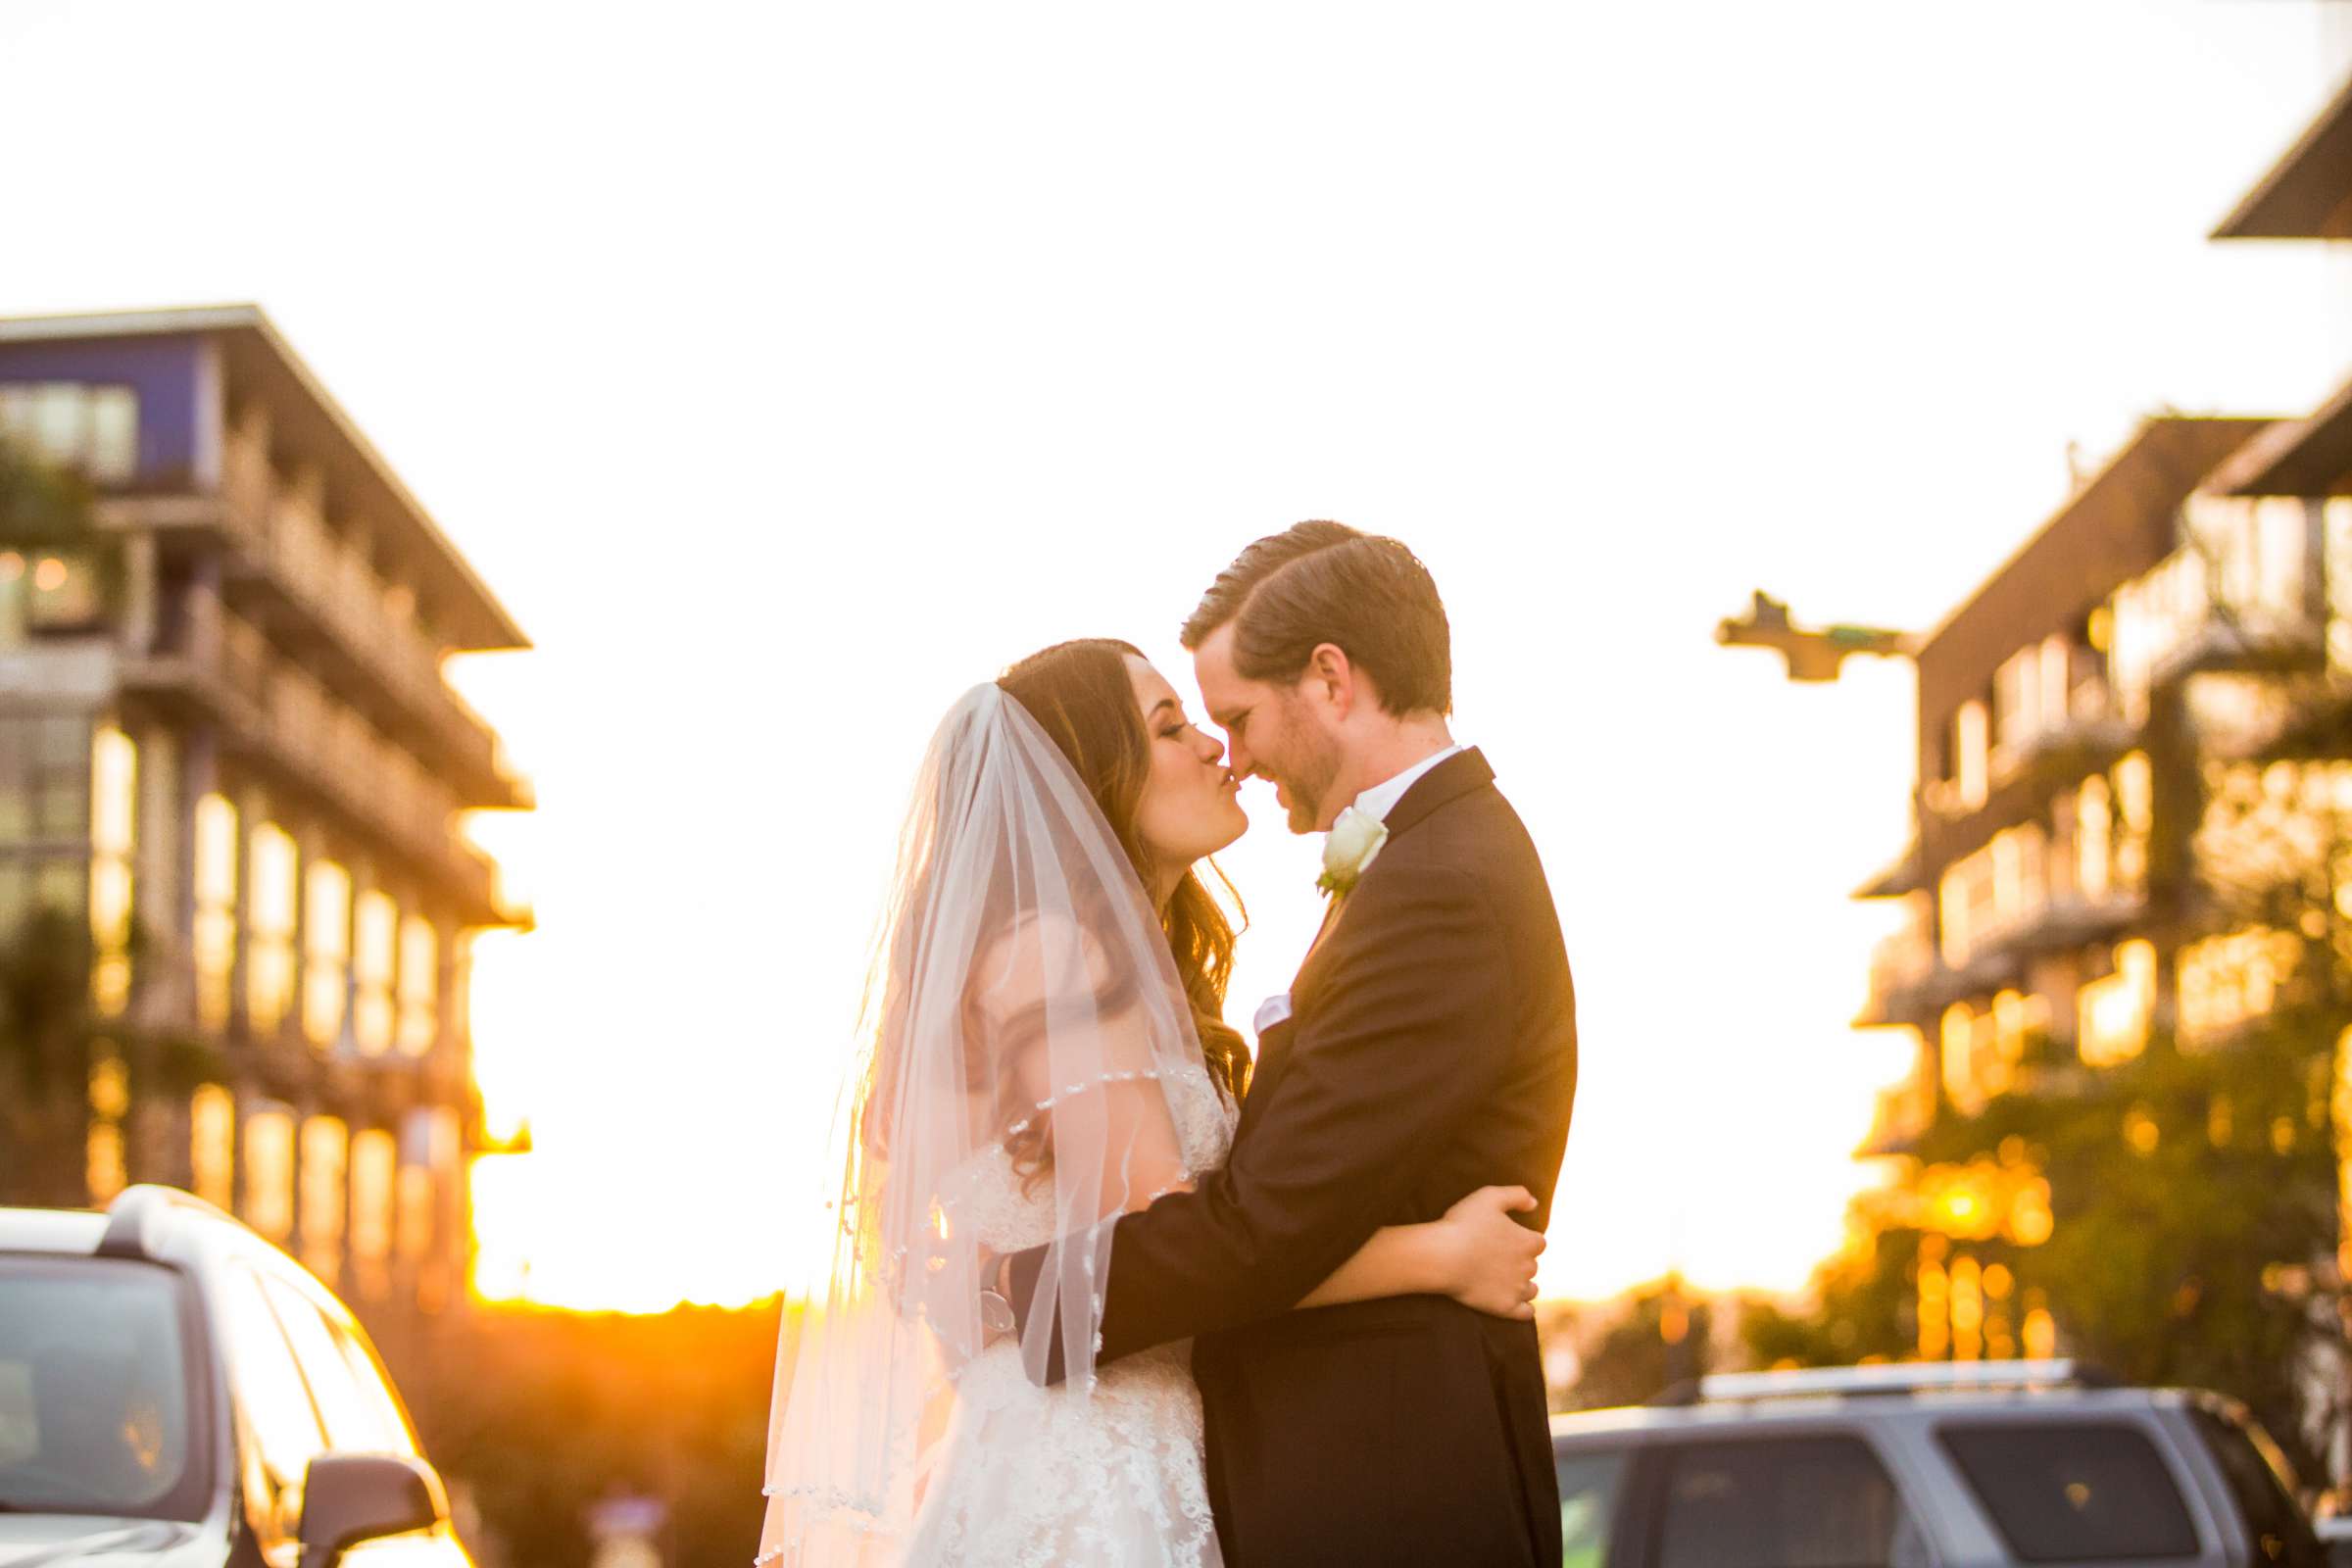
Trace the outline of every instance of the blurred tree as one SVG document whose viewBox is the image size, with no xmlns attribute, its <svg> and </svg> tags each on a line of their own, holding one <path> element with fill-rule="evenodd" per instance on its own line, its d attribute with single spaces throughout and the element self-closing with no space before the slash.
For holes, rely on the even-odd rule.
<svg viewBox="0 0 2352 1568">
<path fill-rule="evenodd" d="M 80 1206 L 89 1200 L 84 1169 L 82 1099 L 95 1024 L 88 1006 L 89 938 L 82 923 L 63 911 L 45 907 L 34 910 L 0 952 L 0 1145 L 8 1156 L 0 1168 L 0 1200 L 37 1206 Z"/>
<path fill-rule="evenodd" d="M 1935 1343 L 1935 1324 L 1922 1336 L 1921 1302 L 1949 1298 L 1920 1289 L 1923 1272 L 1948 1274 L 1964 1257 L 1984 1300 L 1978 1354 L 2031 1353 L 2030 1313 L 2049 1311 L 2057 1348 L 2133 1383 L 2210 1387 L 2244 1399 L 2313 1476 L 2319 1438 L 2335 1406 L 2312 1369 L 2339 1364 L 2347 1344 L 2332 1298 L 2337 1169 L 2328 1111 L 2338 1015 L 2298 1006 L 2272 1014 L 2212 1054 L 2183 1055 L 2162 1041 L 2140 1059 L 2077 1080 L 2067 1093 L 2001 1096 L 1975 1118 L 1944 1117 L 1915 1149 L 1919 1169 L 1953 1168 L 1999 1151 L 2047 1177 L 2052 1212 L 2047 1238 L 2032 1246 L 2000 1234 L 1952 1239 L 1936 1227 L 1912 1183 L 1857 1200 L 1853 1245 L 1817 1273 L 1812 1311 L 1754 1308 L 1742 1316 L 1740 1341 L 1754 1365 L 1815 1365 L 1916 1357 Z"/>
<path fill-rule="evenodd" d="M 745 1311 L 687 1306 L 654 1317 L 481 1307 L 423 1352 L 392 1361 L 431 1458 L 466 1494 L 492 1539 L 481 1544 L 485 1568 L 572 1568 L 590 1559 L 587 1510 L 617 1492 L 658 1498 L 669 1511 L 663 1560 L 674 1565 L 742 1565 L 755 1555 L 764 1504 L 760 1490 L 781 1303 L 772 1299 Z"/>
<path fill-rule="evenodd" d="M 2344 1058 L 2352 1010 L 2352 704 L 2315 675 L 2270 683 L 2223 672 L 2158 716 L 2175 730 L 2158 790 L 2181 805 L 2151 849 L 2167 952 L 2165 1006 L 2137 1058 L 2093 1070 L 2042 1041 L 2030 1043 L 2017 1085 L 1970 1117 L 1944 1104 L 1892 1185 L 1856 1200 L 1848 1249 L 1817 1274 L 1812 1311 L 1751 1314 L 1741 1340 L 1759 1364 L 1967 1353 L 1957 1338 L 1955 1274 L 1964 1262 L 1984 1313 L 1973 1350 L 2035 1349 L 2027 1318 L 2044 1312 L 2042 1341 L 2134 1382 L 2202 1385 L 2244 1398 L 2311 1479 L 2347 1415 L 2346 1155 L 2352 1155 L 2352 1075 Z M 2030 1233 L 1966 1222 L 1931 1189 L 1936 1175 L 1986 1169 L 2028 1172 L 2047 1183 L 2047 1220 Z M 2247 714 L 2230 748 L 2199 743 L 2183 704 Z"/>
<path fill-rule="evenodd" d="M 1571 1332 L 1578 1341 L 1578 1374 L 1568 1396 L 1568 1407 L 1585 1409 L 1643 1403 L 1680 1382 L 1703 1376 L 1712 1367 L 1713 1305 L 1703 1300 L 1694 1301 L 1681 1280 L 1671 1277 L 1631 1293 L 1614 1312 L 1590 1315 Z"/>
<path fill-rule="evenodd" d="M 23 547 L 53 546 L 87 543 L 92 533 L 92 492 L 83 478 L 24 453 L 6 441 L 0 441 L 0 544 Z"/>
</svg>

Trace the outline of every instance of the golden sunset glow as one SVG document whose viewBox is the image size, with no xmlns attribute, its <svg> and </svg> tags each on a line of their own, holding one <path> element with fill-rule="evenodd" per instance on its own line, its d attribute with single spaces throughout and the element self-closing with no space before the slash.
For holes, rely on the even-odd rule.
<svg viewBox="0 0 2352 1568">
<path fill-rule="evenodd" d="M 673 27 L 568 16 L 531 103 L 546 145 L 518 157 L 512 63 L 550 59 L 547 12 L 422 4 L 387 29 L 325 8 L 153 8 L 122 45 L 58 6 L 27 26 L 107 61 L 107 90 L 146 112 L 97 115 L 67 78 L 15 82 L 30 122 L 71 128 L 75 158 L 18 160 L 19 210 L 71 215 L 72 241 L 10 255 L 7 314 L 257 299 L 536 644 L 449 668 L 537 788 L 539 808 L 468 821 L 538 926 L 474 942 L 470 1026 L 494 1144 L 472 1172 L 481 1294 L 589 1309 L 748 1301 L 790 1287 L 826 1254 L 823 1150 L 906 791 L 933 723 L 962 690 L 1044 644 L 1086 634 L 1132 639 L 1192 698 L 1175 628 L 1241 545 L 1312 515 L 1402 537 L 1429 563 L 1453 616 L 1458 739 L 1483 748 L 1545 858 L 1578 978 L 1583 1082 L 1542 1280 L 1548 1294 L 1594 1298 L 1676 1270 L 1695 1288 L 1795 1288 L 1846 1240 L 1845 1203 L 1877 1174 L 1850 1156 L 1920 1047 L 1900 1030 L 1854 1030 L 1875 964 L 1933 959 L 1896 926 L 1945 897 L 1947 939 L 2031 898 L 2046 843 L 2006 839 L 1908 911 L 1848 897 L 1906 841 L 1916 776 L 1912 669 L 1859 659 L 1835 686 L 1790 686 L 1773 658 L 1715 647 L 1709 629 L 1762 586 L 1820 618 L 1931 628 L 2068 494 L 2070 443 L 2089 465 L 2155 406 L 2271 413 L 2318 406 L 2352 345 L 2351 263 L 2317 246 L 2212 248 L 2211 223 L 2304 122 L 2348 57 L 2308 8 L 2114 0 L 1919 9 L 1839 0 L 1804 8 L 1621 6 L 1451 13 L 1445 31 L 1312 7 L 1231 11 L 1108 51 L 1087 7 L 928 13 L 919 30 L 858 9 L 680 18 Z M 437 1000 L 386 985 L 391 946 L 463 939 L 399 925 L 330 863 L 220 801 L 199 815 L 207 850 L 200 1004 L 398 1054 Z M 1320 919 L 1316 851 L 1249 784 L 1252 833 L 1223 860 L 1250 909 L 1227 1016 L 1285 987 Z M 255 1116 L 227 1162 L 254 1179 L 256 1225 L 299 1248 L 296 1188 L 382 1165 L 382 1149 Z M 2019 996 L 1945 1019 L 1960 1099 L 1995 1093 L 2034 1018 Z M 2082 1004 L 2086 1059 L 2126 1060 L 2145 1035 L 2152 974 L 2129 943 Z M 2035 1234 L 2034 1172 L 1961 1169 L 1936 1196 L 1946 1230 Z M 2082 789 L 2121 804 L 2083 886 L 2129 895 L 2140 777 L 2126 766 Z M 1945 1334 L 1991 1334 L 1994 1280 L 1944 1273 Z M 297 896 L 360 913 L 357 946 L 304 945 Z M 246 972 L 226 971 L 218 881 L 245 885 Z M 60 561 L 0 556 L 41 591 L 74 591 Z M 174 166 L 223 174 L 155 189 L 160 124 Z M 2009 1313 L 2028 1351 L 2056 1332 L 2039 1309 Z M 2218 982 L 2198 995 L 2218 1028 L 2244 1001 Z"/>
</svg>

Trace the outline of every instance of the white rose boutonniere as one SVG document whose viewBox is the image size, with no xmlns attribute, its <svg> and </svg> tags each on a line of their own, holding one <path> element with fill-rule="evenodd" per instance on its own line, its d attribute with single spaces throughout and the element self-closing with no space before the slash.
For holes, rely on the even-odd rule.
<svg viewBox="0 0 2352 1568">
<path fill-rule="evenodd" d="M 1343 809 L 1328 834 L 1323 854 L 1324 869 L 1316 884 L 1329 895 L 1346 896 L 1378 855 L 1390 834 L 1384 822 L 1370 813 L 1352 806 Z"/>
</svg>

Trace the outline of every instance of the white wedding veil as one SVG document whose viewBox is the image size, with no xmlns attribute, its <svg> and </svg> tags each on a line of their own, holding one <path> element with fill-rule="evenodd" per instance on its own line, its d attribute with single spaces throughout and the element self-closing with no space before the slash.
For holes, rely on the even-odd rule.
<svg viewBox="0 0 2352 1568">
<path fill-rule="evenodd" d="M 1113 1218 L 1189 1178 L 1170 1094 L 1173 1074 L 1199 1070 L 1202 1055 L 1165 936 L 1136 870 L 1075 770 L 1022 704 L 991 683 L 962 697 L 938 728 L 916 781 L 860 1031 L 860 1058 L 844 1102 L 831 1271 L 781 1335 L 764 1486 L 768 1500 L 759 1562 L 871 1565 L 900 1561 L 955 1409 L 956 1381 L 978 1354 L 1017 1355 L 1037 1380 L 1058 1350 L 1069 1398 L 1089 1398 Z M 1013 1348 L 1008 1315 L 993 1293 L 998 1255 L 1042 1242 L 1049 1249 L 1030 1318 Z"/>
</svg>

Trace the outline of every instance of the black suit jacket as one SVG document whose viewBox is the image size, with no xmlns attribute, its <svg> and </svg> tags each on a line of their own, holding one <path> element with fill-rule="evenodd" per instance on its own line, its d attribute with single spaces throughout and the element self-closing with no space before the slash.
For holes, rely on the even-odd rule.
<svg viewBox="0 0 2352 1568">
<path fill-rule="evenodd" d="M 1405 1297 L 1301 1312 L 1290 1309 L 1383 1226 L 1433 1220 L 1477 1186 L 1517 1182 L 1536 1193 L 1544 1226 L 1568 1130 L 1577 1072 L 1573 987 L 1555 910 L 1534 845 L 1474 750 L 1449 759 L 1416 781 L 1388 816 L 1389 838 L 1296 978 L 1291 1019 L 1266 1031 L 1228 1164 L 1190 1193 L 1173 1194 L 1117 1222 L 1102 1323 L 1102 1359 L 1190 1336 L 1206 1417 L 1208 1477 L 1226 1559 L 1235 1568 L 1307 1564 L 1556 1564 L 1562 1549 L 1543 1375 L 1534 1325 L 1483 1315 L 1440 1297 Z M 1041 1253 L 1014 1258 L 1015 1309 L 1024 1313 Z"/>
</svg>

